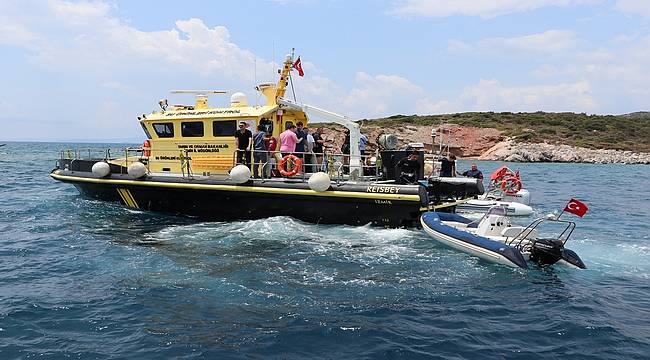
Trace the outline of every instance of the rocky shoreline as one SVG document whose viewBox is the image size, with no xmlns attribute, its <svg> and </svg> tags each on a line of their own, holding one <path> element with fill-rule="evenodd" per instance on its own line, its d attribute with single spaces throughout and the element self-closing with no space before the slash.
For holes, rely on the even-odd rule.
<svg viewBox="0 0 650 360">
<path fill-rule="evenodd" d="M 518 162 L 552 162 L 565 163 L 622 164 L 650 164 L 650 153 L 641 153 L 608 149 L 590 149 L 565 145 L 560 145 L 544 143 L 522 143 L 511 140 L 507 140 L 497 144 L 477 158 L 480 160 L 488 160 Z"/>
<path fill-rule="evenodd" d="M 379 135 L 383 133 L 395 134 L 398 138 L 398 147 L 403 147 L 410 143 L 422 143 L 427 151 L 431 150 L 433 146 L 437 150 L 441 140 L 446 144 L 450 144 L 450 150 L 459 158 L 500 161 L 519 162 L 554 162 L 561 163 L 624 164 L 650 164 L 650 153 L 604 149 L 592 149 L 558 144 L 519 142 L 514 139 L 505 137 L 501 132 L 493 128 L 482 128 L 452 124 L 441 124 L 435 127 L 436 131 L 435 143 L 432 144 L 431 126 L 425 126 L 408 124 L 392 127 L 383 127 L 375 125 L 370 122 L 363 125 L 361 131 L 366 134 L 369 140 L 367 147 L 370 153 L 378 147 L 376 141 Z M 333 149 L 340 149 L 344 138 L 344 128 L 340 126 L 331 124 L 318 124 L 325 125 L 324 138 L 332 141 Z"/>
</svg>

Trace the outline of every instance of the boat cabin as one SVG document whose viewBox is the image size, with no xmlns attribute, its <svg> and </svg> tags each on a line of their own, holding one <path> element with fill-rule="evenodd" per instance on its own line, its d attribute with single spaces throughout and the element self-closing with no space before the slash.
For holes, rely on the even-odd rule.
<svg viewBox="0 0 650 360">
<path fill-rule="evenodd" d="M 285 61 L 277 84 L 260 84 L 256 88 L 266 99 L 265 105 L 248 105 L 245 94 L 237 92 L 232 94 L 229 107 L 209 107 L 208 94 L 222 94 L 226 91 L 210 90 L 178 90 L 171 93 L 193 94 L 197 97 L 194 105 L 176 105 L 168 106 L 166 98 L 159 101 L 161 110 L 138 118 L 147 138 L 143 145 L 143 154 L 151 173 L 181 173 L 184 166 L 190 165 L 192 173 L 225 174 L 236 165 L 236 143 L 234 135 L 239 128 L 239 124 L 244 123 L 247 129 L 254 133 L 261 124 L 267 133 L 279 141 L 279 136 L 288 125 L 302 122 L 307 126 L 308 118 L 303 110 L 278 106 L 277 99 L 284 95 L 291 66 L 291 61 Z"/>
</svg>

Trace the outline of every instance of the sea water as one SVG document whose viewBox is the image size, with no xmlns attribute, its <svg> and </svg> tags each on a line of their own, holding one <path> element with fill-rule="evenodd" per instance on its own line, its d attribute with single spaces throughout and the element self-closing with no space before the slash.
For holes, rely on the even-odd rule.
<svg viewBox="0 0 650 360">
<path fill-rule="evenodd" d="M 0 152 L 0 359 L 45 358 L 107 359 L 112 358 L 158 359 L 163 358 L 329 358 L 452 359 L 501 358 L 642 359 L 650 357 L 650 166 L 563 164 L 506 164 L 520 171 L 538 217 L 561 210 L 570 197 L 577 197 L 591 208 L 583 219 L 565 213 L 564 218 L 576 220 L 578 227 L 567 245 L 580 255 L 589 269 L 548 268 L 514 269 L 486 262 L 436 243 L 418 229 L 312 225 L 286 217 L 234 222 L 199 222 L 193 219 L 131 210 L 119 205 L 82 198 L 73 186 L 53 181 L 48 175 L 63 147 L 102 147 L 98 144 L 8 143 Z M 503 163 L 479 162 L 479 167 L 486 175 Z M 469 162 L 459 161 L 459 169 L 469 168 Z"/>
</svg>

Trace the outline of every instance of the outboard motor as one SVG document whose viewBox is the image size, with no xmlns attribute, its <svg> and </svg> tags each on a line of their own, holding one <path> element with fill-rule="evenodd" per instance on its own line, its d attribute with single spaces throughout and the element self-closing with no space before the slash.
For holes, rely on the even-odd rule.
<svg viewBox="0 0 650 360">
<path fill-rule="evenodd" d="M 530 261 L 542 266 L 546 266 L 554 264 L 563 258 L 564 247 L 562 241 L 554 239 L 537 239 L 531 243 L 530 257 Z"/>
</svg>

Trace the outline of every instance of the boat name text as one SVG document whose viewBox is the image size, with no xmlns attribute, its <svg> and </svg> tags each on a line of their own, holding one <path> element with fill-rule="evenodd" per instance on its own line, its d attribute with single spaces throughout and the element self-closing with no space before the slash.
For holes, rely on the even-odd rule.
<svg viewBox="0 0 650 360">
<path fill-rule="evenodd" d="M 396 194 L 398 193 L 400 189 L 396 187 L 380 186 L 368 186 L 366 191 L 370 193 L 383 193 Z"/>
</svg>

